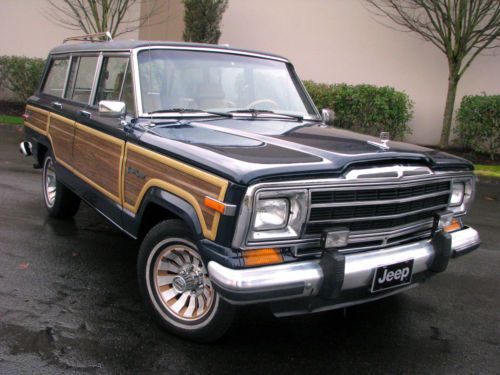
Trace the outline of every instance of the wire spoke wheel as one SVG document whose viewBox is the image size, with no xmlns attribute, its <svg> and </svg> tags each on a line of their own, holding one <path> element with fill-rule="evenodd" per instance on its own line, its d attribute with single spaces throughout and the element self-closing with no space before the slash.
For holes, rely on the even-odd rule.
<svg viewBox="0 0 500 375">
<path fill-rule="evenodd" d="M 183 244 L 173 244 L 162 250 L 154 265 L 154 281 L 155 287 L 163 305 L 173 316 L 182 321 L 189 321 L 193 322 L 203 318 L 210 311 L 215 299 L 215 292 L 209 279 L 207 271 L 201 260 L 197 252 L 188 246 Z"/>
</svg>

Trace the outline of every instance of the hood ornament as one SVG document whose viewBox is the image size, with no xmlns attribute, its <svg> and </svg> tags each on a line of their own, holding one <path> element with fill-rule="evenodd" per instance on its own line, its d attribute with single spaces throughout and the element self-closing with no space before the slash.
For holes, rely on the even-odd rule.
<svg viewBox="0 0 500 375">
<path fill-rule="evenodd" d="M 381 132 L 380 135 L 380 143 L 372 141 L 367 141 L 368 144 L 375 146 L 385 151 L 385 150 L 389 150 L 391 148 L 387 144 L 390 138 L 390 136 L 389 132 Z"/>
</svg>

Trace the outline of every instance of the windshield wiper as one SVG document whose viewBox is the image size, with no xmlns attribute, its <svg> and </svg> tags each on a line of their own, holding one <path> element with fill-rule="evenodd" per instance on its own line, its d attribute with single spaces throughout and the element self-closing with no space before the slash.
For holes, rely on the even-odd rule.
<svg viewBox="0 0 500 375">
<path fill-rule="evenodd" d="M 228 111 L 229 114 L 240 113 L 250 113 L 253 117 L 257 117 L 260 114 L 270 114 L 274 115 L 281 116 L 288 118 L 296 119 L 297 121 L 301 121 L 303 120 L 303 116 L 290 114 L 278 113 L 271 110 L 258 109 L 254 108 L 247 108 L 245 109 L 240 109 Z"/>
<path fill-rule="evenodd" d="M 170 108 L 166 109 L 161 109 L 149 112 L 148 113 L 148 114 L 169 113 L 178 113 L 182 114 L 187 113 L 204 113 L 212 115 L 220 116 L 225 117 L 233 117 L 232 114 L 225 112 L 217 112 L 204 110 L 200 109 L 184 108 Z"/>
</svg>

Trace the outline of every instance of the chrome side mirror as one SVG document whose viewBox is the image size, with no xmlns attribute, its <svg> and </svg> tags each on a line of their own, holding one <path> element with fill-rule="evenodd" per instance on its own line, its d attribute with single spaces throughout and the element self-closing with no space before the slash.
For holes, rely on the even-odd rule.
<svg viewBox="0 0 500 375">
<path fill-rule="evenodd" d="M 99 101 L 98 108 L 98 110 L 101 115 L 113 117 L 120 117 L 125 115 L 126 113 L 126 103 L 119 101 L 105 100 L 101 100 L 103 101 Z"/>
<path fill-rule="evenodd" d="M 321 113 L 323 122 L 326 124 L 332 125 L 334 121 L 335 117 L 335 113 L 334 112 L 332 109 L 322 109 Z"/>
</svg>

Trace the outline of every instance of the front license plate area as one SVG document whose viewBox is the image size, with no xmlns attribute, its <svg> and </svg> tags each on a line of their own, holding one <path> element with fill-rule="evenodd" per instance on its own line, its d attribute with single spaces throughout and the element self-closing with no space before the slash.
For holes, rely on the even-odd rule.
<svg viewBox="0 0 500 375">
<path fill-rule="evenodd" d="M 381 266 L 377 268 L 373 278 L 371 291 L 372 293 L 393 288 L 411 283 L 414 259 L 409 260 L 393 264 Z"/>
</svg>

